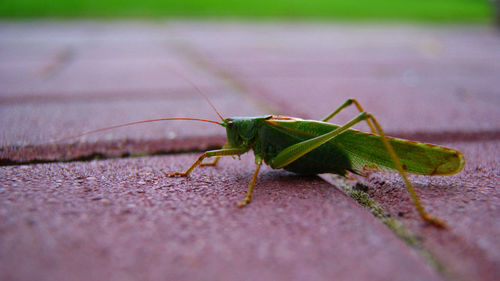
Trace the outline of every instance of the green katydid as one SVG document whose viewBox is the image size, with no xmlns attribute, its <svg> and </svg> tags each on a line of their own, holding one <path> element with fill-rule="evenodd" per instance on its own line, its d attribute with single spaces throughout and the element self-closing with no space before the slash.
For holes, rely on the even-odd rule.
<svg viewBox="0 0 500 281">
<path fill-rule="evenodd" d="M 336 109 L 329 115 L 320 121 L 273 115 L 250 117 L 223 118 L 203 92 L 195 85 L 186 79 L 195 87 L 219 116 L 222 122 L 192 118 L 165 118 L 133 122 L 87 132 L 78 136 L 105 130 L 142 123 L 169 120 L 187 120 L 208 122 L 218 124 L 226 128 L 227 142 L 222 149 L 207 151 L 199 156 L 197 160 L 184 172 L 170 172 L 165 175 L 187 177 L 198 166 L 216 165 L 221 156 L 237 156 L 253 150 L 255 157 L 256 169 L 249 184 L 246 196 L 237 206 L 242 207 L 250 203 L 253 191 L 261 165 L 264 162 L 274 169 L 282 169 L 301 174 L 311 174 L 330 173 L 345 176 L 348 172 L 359 173 L 367 169 L 394 171 L 399 172 L 418 212 L 425 221 L 444 228 L 445 224 L 441 219 L 429 215 L 423 207 L 405 173 L 442 176 L 455 174 L 462 170 L 465 160 L 460 152 L 446 147 L 401 139 L 386 136 L 378 122 L 371 114 L 366 112 L 355 99 L 349 99 Z M 342 110 L 351 105 L 355 105 L 361 113 L 341 127 L 327 122 Z M 371 130 L 371 134 L 350 128 L 361 121 L 366 121 Z M 214 162 L 204 163 L 204 158 L 215 157 Z"/>
<path fill-rule="evenodd" d="M 249 184 L 246 196 L 243 200 L 239 202 L 238 207 L 242 207 L 250 203 L 255 183 L 263 161 L 274 169 L 282 169 L 301 174 L 308 174 L 331 173 L 344 176 L 349 172 L 360 173 L 363 169 L 390 170 L 399 172 L 405 183 L 408 191 L 420 215 L 426 221 L 444 227 L 443 221 L 428 214 L 422 206 L 410 182 L 407 178 L 406 173 L 443 176 L 457 173 L 463 168 L 465 161 L 463 155 L 458 151 L 441 146 L 394 138 L 386 136 L 378 122 L 371 114 L 364 111 L 359 103 L 354 99 L 349 99 L 321 121 L 305 120 L 299 118 L 270 115 L 266 116 L 250 117 L 222 118 L 221 126 L 225 127 L 228 141 L 222 149 L 208 151 L 199 156 L 197 160 L 184 172 L 175 172 L 167 173 L 168 176 L 188 176 L 198 165 L 215 165 L 221 156 L 238 156 L 247 152 L 253 150 L 257 167 Z M 327 122 L 343 109 L 351 104 L 355 105 L 361 113 L 341 127 Z M 366 133 L 350 128 L 361 121 L 366 121 L 373 133 Z M 203 163 L 204 158 L 216 157 L 212 163 Z"/>
</svg>

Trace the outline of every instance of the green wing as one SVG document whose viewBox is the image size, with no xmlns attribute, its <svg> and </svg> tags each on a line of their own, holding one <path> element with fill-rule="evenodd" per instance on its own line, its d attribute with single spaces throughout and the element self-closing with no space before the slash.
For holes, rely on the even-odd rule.
<svg viewBox="0 0 500 281">
<path fill-rule="evenodd" d="M 462 154 L 458 151 L 446 147 L 396 138 L 388 137 L 389 142 L 393 147 L 404 169 L 408 172 L 416 174 L 429 175 L 449 175 L 457 173 L 464 167 L 465 160 Z M 351 159 L 353 168 L 357 170 L 368 170 L 372 169 L 377 170 L 396 170 L 393 162 L 387 150 L 383 144 L 380 136 L 355 130 L 350 130 L 333 141 L 335 144 L 347 152 Z"/>
<path fill-rule="evenodd" d="M 462 154 L 458 151 L 446 147 L 396 138 L 388 137 L 389 142 L 393 147 L 404 169 L 409 173 L 427 175 L 449 175 L 457 173 L 464 167 L 465 160 Z M 352 167 L 354 171 L 373 170 L 382 171 L 387 170 L 392 171 L 396 169 L 390 156 L 382 141 L 380 136 L 352 129 L 350 129 L 328 142 L 329 144 L 338 147 L 347 154 L 351 161 Z M 330 123 L 308 120 L 292 119 L 294 120 L 272 120 L 273 125 L 293 133 L 315 137 L 326 133 L 339 127 Z"/>
</svg>

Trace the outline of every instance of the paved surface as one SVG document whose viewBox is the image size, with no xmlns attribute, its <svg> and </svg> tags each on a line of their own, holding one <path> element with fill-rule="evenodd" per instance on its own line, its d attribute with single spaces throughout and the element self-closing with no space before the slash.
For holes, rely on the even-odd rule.
<svg viewBox="0 0 500 281">
<path fill-rule="evenodd" d="M 0 124 L 1 162 L 7 166 L 0 167 L 0 279 L 5 280 L 119 280 L 147 279 L 206 280 L 305 280 L 493 280 L 500 275 L 500 232 L 498 187 L 500 150 L 500 93 L 497 86 L 500 75 L 500 36 L 488 27 L 438 26 L 413 26 L 183 22 L 154 23 L 28 22 L 0 24 Z M 53 141 L 97 128 L 135 120 L 177 116 L 218 119 L 202 97 L 178 73 L 190 79 L 203 89 L 224 116 L 276 113 L 316 119 L 324 117 L 348 97 L 355 97 L 378 118 L 390 135 L 447 145 L 463 152 L 468 163 L 460 174 L 449 177 L 410 177 L 428 210 L 446 220 L 451 228 L 445 231 L 425 225 L 417 216 L 397 175 L 374 173 L 362 180 L 368 187 L 368 194 L 416 235 L 422 246 L 433 256 L 433 263 L 403 242 L 359 204 L 318 177 L 304 177 L 264 168 L 258 180 L 253 203 L 243 210 L 235 209 L 255 168 L 251 155 L 236 159 L 223 159 L 218 167 L 197 169 L 189 179 L 164 178 L 162 172 L 186 169 L 198 154 L 188 154 L 97 160 L 91 159 L 200 150 L 224 144 L 224 130 L 216 125 L 181 121 L 135 126 L 64 141 Z M 346 109 L 334 122 L 344 123 L 357 112 Z"/>
</svg>

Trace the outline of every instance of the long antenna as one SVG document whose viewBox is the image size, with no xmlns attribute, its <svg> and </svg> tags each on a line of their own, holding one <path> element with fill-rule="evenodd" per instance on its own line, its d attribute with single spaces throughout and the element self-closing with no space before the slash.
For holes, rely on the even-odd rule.
<svg viewBox="0 0 500 281">
<path fill-rule="evenodd" d="M 212 103 L 204 92 L 193 82 L 185 76 L 179 72 L 167 66 L 168 69 L 172 72 L 179 76 L 182 79 L 188 83 L 196 89 L 205 99 L 212 108 L 216 113 L 223 122 L 225 120 L 216 108 Z"/>
<path fill-rule="evenodd" d="M 221 125 L 219 122 L 210 120 L 195 118 L 160 118 L 158 119 L 154 119 L 138 121 L 126 123 L 121 124 L 107 127 L 89 131 L 82 133 L 78 135 L 67 137 L 54 141 L 56 142 L 60 142 L 72 139 L 81 137 L 87 135 L 104 131 L 119 128 L 138 124 L 154 122 L 162 121 L 177 120 L 183 120 L 196 121 L 207 122 Z"/>
</svg>

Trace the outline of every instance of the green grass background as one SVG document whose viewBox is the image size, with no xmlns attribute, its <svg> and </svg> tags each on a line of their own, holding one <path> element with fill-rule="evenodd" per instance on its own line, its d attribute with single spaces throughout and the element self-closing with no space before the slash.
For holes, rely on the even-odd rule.
<svg viewBox="0 0 500 281">
<path fill-rule="evenodd" d="M 400 20 L 442 22 L 483 22 L 493 19 L 492 4 L 489 0 L 308 0 L 237 0 L 233 1 L 213 0 L 141 0 L 137 1 L 127 0 L 0 0 L 0 18 L 37 18 L 44 17 L 67 18 L 163 18 L 172 17 L 195 18 L 224 18 L 263 19 L 308 19 L 327 20 Z"/>
</svg>

